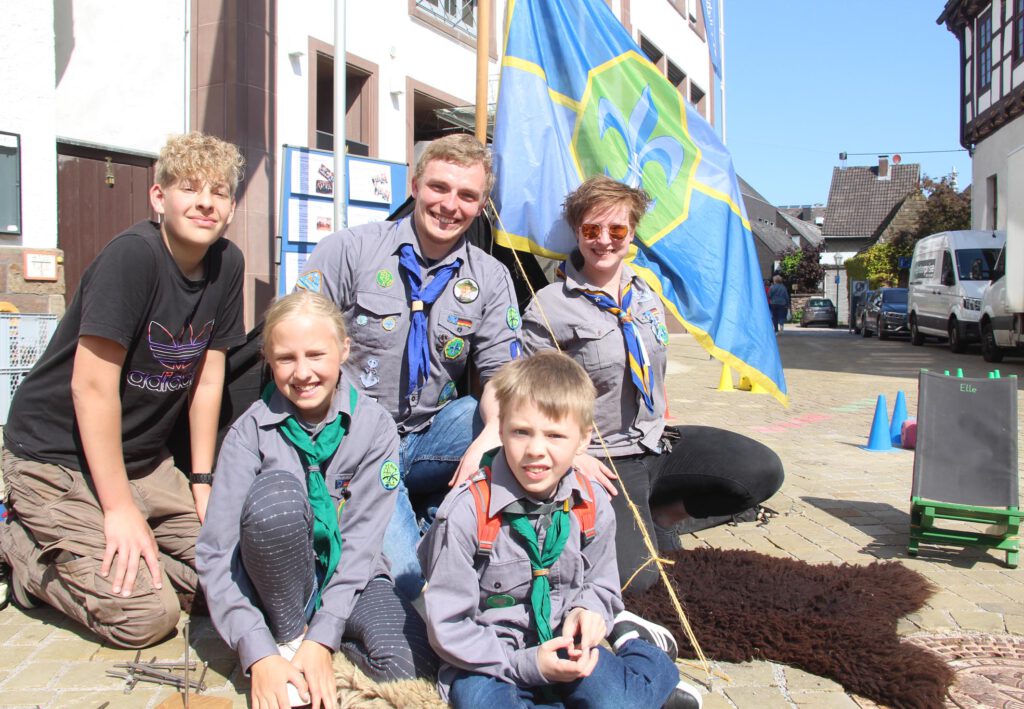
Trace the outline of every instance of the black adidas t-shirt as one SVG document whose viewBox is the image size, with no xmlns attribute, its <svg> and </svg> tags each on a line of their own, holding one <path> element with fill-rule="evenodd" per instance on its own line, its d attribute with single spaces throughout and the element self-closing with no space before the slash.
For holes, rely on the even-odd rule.
<svg viewBox="0 0 1024 709">
<path fill-rule="evenodd" d="M 79 289 L 45 352 L 15 392 L 4 434 L 4 445 L 17 456 L 46 463 L 62 465 L 88 473 L 72 401 L 70 386 L 75 354 L 80 336 L 97 336 L 117 342 L 127 350 L 120 383 L 122 410 L 122 442 L 125 465 L 129 473 L 141 471 L 158 460 L 191 389 L 201 356 L 207 348 L 224 349 L 245 342 L 242 306 L 243 257 L 239 249 L 223 237 L 210 247 L 205 258 L 205 279 L 194 282 L 184 277 L 164 243 L 157 224 L 144 220 L 114 238 L 85 271 Z"/>
</svg>

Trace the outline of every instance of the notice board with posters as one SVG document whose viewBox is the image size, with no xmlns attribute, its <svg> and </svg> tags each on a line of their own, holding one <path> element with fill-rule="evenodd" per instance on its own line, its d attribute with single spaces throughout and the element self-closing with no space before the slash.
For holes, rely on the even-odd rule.
<svg viewBox="0 0 1024 709">
<path fill-rule="evenodd" d="M 283 149 L 283 166 L 279 231 L 280 241 L 277 282 L 277 295 L 290 293 L 307 260 L 319 240 L 338 229 L 333 223 L 335 181 L 333 152 L 286 145 Z M 385 219 L 406 200 L 408 165 L 348 155 L 346 159 L 346 188 L 348 192 L 347 226 L 351 227 Z"/>
</svg>

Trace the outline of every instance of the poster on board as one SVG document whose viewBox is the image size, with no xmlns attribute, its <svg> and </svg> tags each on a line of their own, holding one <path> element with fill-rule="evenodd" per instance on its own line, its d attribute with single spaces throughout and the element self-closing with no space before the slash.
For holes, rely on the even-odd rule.
<svg viewBox="0 0 1024 709">
<path fill-rule="evenodd" d="M 290 191 L 295 194 L 303 194 L 324 197 L 333 197 L 334 191 L 333 155 L 303 151 L 293 151 L 290 168 L 291 180 Z"/>
<path fill-rule="evenodd" d="M 333 202 L 329 201 L 308 199 L 302 196 L 293 196 L 288 199 L 287 212 L 288 219 L 286 235 L 289 241 L 304 243 L 318 243 L 322 238 L 335 231 L 333 226 L 334 210 Z"/>
<path fill-rule="evenodd" d="M 353 201 L 386 204 L 390 204 L 392 200 L 391 170 L 388 165 L 377 162 L 373 162 L 350 159 L 348 163 L 349 199 Z"/>
</svg>

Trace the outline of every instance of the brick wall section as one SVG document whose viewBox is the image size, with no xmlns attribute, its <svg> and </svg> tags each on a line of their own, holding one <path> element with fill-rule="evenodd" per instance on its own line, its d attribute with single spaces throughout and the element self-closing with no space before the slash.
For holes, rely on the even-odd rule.
<svg viewBox="0 0 1024 709">
<path fill-rule="evenodd" d="M 58 262 L 56 282 L 44 281 L 26 281 L 23 277 L 23 248 L 5 248 L 0 250 L 0 310 L 6 310 L 12 306 L 22 313 L 51 314 L 62 316 L 65 309 L 65 300 L 63 252 L 56 249 L 30 249 L 34 252 L 56 254 Z"/>
</svg>

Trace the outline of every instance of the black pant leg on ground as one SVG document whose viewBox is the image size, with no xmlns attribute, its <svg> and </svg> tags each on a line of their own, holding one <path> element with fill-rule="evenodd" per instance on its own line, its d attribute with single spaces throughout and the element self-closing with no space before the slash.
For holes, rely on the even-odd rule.
<svg viewBox="0 0 1024 709">
<path fill-rule="evenodd" d="M 425 625 L 417 611 L 396 589 L 393 583 L 385 577 L 373 578 L 359 595 L 354 608 L 345 625 L 341 649 L 348 659 L 375 681 L 403 680 L 417 677 L 436 678 L 439 660 L 430 646 Z"/>
</svg>

